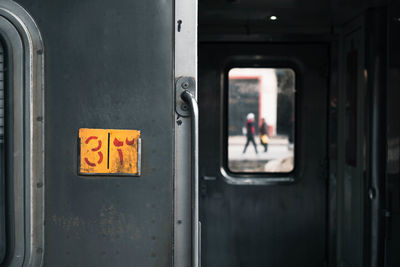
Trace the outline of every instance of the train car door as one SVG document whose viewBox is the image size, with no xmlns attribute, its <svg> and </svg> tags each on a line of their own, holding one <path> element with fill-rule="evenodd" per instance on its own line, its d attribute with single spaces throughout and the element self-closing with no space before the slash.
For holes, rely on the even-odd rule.
<svg viewBox="0 0 400 267">
<path fill-rule="evenodd" d="M 202 223 L 202 262 L 204 266 L 325 266 L 327 258 L 327 108 L 329 61 L 329 45 L 322 43 L 281 43 L 219 42 L 208 40 L 199 45 L 200 161 L 200 219 Z M 268 149 L 261 145 L 262 117 L 267 121 L 269 138 Z M 290 90 L 294 95 L 290 100 L 285 95 L 287 82 L 284 73 L 295 79 Z M 293 115 L 287 116 L 282 110 L 283 105 Z M 258 153 L 253 148 L 251 137 L 255 141 Z M 281 160 L 270 158 L 275 153 Z M 249 146 L 245 150 L 246 136 Z"/>
<path fill-rule="evenodd" d="M 14 222 L 7 231 L 13 236 L 13 227 L 22 226 L 28 237 L 39 241 L 7 240 L 5 246 L 8 251 L 2 266 L 7 266 L 17 259 L 24 266 L 188 266 L 197 253 L 191 251 L 192 238 L 191 187 L 190 181 L 191 167 L 191 113 L 180 117 L 175 111 L 175 82 L 181 77 L 190 83 L 180 82 L 183 89 L 191 90 L 192 99 L 196 97 L 197 49 L 197 1 L 166 0 L 162 1 L 133 1 L 129 0 L 107 1 L 53 1 L 8 0 L 1 3 L 1 10 L 17 20 L 23 9 L 31 15 L 39 30 L 44 45 L 43 49 L 30 51 L 44 59 L 44 64 L 32 67 L 44 67 L 44 114 L 26 122 L 27 126 L 44 122 L 44 182 L 31 184 L 27 179 L 25 192 L 33 192 L 31 197 L 28 193 L 19 195 L 27 215 L 37 215 L 41 223 L 33 227 L 29 219 Z M 136 131 L 134 137 L 116 130 L 140 130 L 140 142 Z M 136 152 L 125 154 L 127 145 L 136 145 Z M 111 170 L 112 163 L 116 158 L 121 167 Z M 35 192 L 45 190 L 44 201 Z M 23 245 L 20 252 L 13 249 L 17 243 Z M 28 27 L 21 24 L 16 28 L 21 32 Z M 24 46 L 29 47 L 33 41 L 28 37 Z M 7 12 L 8 4 L 16 10 Z M 83 152 L 82 144 L 91 146 Z M 135 163 L 135 171 L 130 169 L 131 163 Z M 85 170 L 81 164 L 86 164 L 91 167 Z M 36 205 L 43 208 L 36 214 Z M 85 157 L 82 152 L 93 153 Z M 102 164 L 107 167 L 95 169 Z M 38 202 L 31 202 L 35 197 Z"/>
</svg>

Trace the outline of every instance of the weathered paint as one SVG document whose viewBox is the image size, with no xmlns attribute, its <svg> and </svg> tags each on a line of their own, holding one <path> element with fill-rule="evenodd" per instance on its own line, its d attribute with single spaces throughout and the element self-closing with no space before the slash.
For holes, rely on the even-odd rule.
<svg viewBox="0 0 400 267">
<path fill-rule="evenodd" d="M 110 173 L 117 173 L 138 174 L 138 143 L 140 136 L 140 131 L 122 130 L 111 130 L 110 133 L 109 165 Z"/>
<path fill-rule="evenodd" d="M 125 174 L 138 175 L 138 160 L 140 131 L 134 130 L 122 130 L 100 129 L 91 129 L 83 128 L 79 130 L 80 148 L 80 174 Z"/>
</svg>

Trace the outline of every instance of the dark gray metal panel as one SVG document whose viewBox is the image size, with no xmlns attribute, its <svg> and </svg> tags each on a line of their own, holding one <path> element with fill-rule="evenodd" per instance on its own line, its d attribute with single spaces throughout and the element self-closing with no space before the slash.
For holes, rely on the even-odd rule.
<svg viewBox="0 0 400 267">
<path fill-rule="evenodd" d="M 339 41 L 337 40 L 331 43 L 331 67 L 330 74 L 329 99 L 328 103 L 329 107 L 328 133 L 329 145 L 329 167 L 328 198 L 329 198 L 328 205 L 328 252 L 329 250 L 328 259 L 328 266 L 337 266 L 337 220 L 338 216 L 337 211 L 337 190 L 338 170 L 337 166 L 338 154 L 338 105 L 337 106 L 339 91 L 339 58 L 341 46 Z"/>
<path fill-rule="evenodd" d="M 35 18 L 42 33 L 46 49 L 46 238 L 45 266 L 170 266 L 172 259 L 171 249 L 172 239 L 172 160 L 173 138 L 172 128 L 173 102 L 173 38 L 173 5 L 172 1 L 93 1 L 40 1 L 18 0 Z M 77 175 L 77 143 L 78 129 L 84 127 L 126 129 L 139 129 L 142 134 L 142 177 L 82 177 Z"/>
<path fill-rule="evenodd" d="M 338 263 L 351 266 L 363 266 L 364 225 L 366 187 L 364 173 L 366 161 L 364 151 L 366 126 L 367 118 L 365 110 L 369 108 L 365 105 L 366 99 L 366 88 L 364 76 L 364 59 L 364 48 L 363 21 L 361 16 L 344 27 L 341 40 L 342 46 L 339 57 L 338 96 L 337 107 L 338 105 L 338 142 L 337 171 L 338 175 L 337 182 L 337 208 L 338 216 L 337 225 L 338 247 Z"/>
<path fill-rule="evenodd" d="M 400 2 L 393 1 L 388 10 L 388 67 L 387 98 L 387 111 L 386 115 L 387 121 L 387 140 L 388 144 L 387 159 L 386 202 L 386 218 L 387 222 L 386 231 L 386 262 L 388 267 L 393 267 L 400 266 L 400 253 L 398 253 L 400 249 L 400 122 L 398 118 L 400 112 L 399 108 L 400 92 L 399 88 L 400 86 L 400 26 L 399 16 L 400 12 Z"/>
<path fill-rule="evenodd" d="M 5 158 L 6 152 L 5 154 L 4 135 L 5 107 L 4 84 L 4 52 L 3 45 L 4 44 L 0 43 L 0 263 L 2 262 L 5 256 L 6 250 L 6 239 L 5 216 Z"/>
<path fill-rule="evenodd" d="M 200 177 L 216 177 L 216 180 L 201 180 L 200 218 L 202 225 L 202 262 L 204 266 L 323 266 L 326 256 L 326 229 L 327 167 L 325 163 L 327 150 L 327 76 L 329 68 L 329 46 L 324 44 L 272 44 L 260 43 L 256 44 L 242 43 L 204 43 L 199 45 L 199 93 L 200 115 Z M 221 109 L 220 100 L 221 73 L 226 63 L 226 59 L 233 55 L 257 55 L 273 61 L 278 58 L 291 59 L 298 63 L 296 77 L 299 81 L 297 104 L 296 149 L 298 153 L 296 160 L 295 182 L 286 185 L 258 186 L 228 185 L 223 179 L 219 171 L 221 161 L 219 157 L 221 148 L 220 139 Z"/>
<path fill-rule="evenodd" d="M 366 65 L 368 73 L 368 83 L 370 115 L 370 130 L 369 151 L 370 163 L 369 170 L 370 174 L 369 179 L 370 217 L 371 223 L 367 233 L 370 247 L 366 254 L 371 256 L 369 256 L 368 266 L 375 267 L 384 266 L 384 231 L 385 227 L 384 222 L 385 194 L 386 156 L 386 149 L 387 145 L 386 134 L 386 102 L 387 80 L 387 16 L 385 8 L 375 8 L 367 11 L 366 16 Z"/>
</svg>

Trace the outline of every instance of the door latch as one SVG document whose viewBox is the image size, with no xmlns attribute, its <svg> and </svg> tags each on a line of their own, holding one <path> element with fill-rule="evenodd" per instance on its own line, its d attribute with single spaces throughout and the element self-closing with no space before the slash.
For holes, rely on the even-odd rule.
<svg viewBox="0 0 400 267">
<path fill-rule="evenodd" d="M 176 86 L 175 105 L 175 109 L 178 114 L 183 117 L 187 117 L 191 115 L 190 107 L 189 106 L 181 97 L 181 96 L 184 91 L 188 91 L 193 95 L 195 95 L 195 87 L 196 89 L 195 79 L 191 77 L 179 77 L 176 81 Z"/>
</svg>

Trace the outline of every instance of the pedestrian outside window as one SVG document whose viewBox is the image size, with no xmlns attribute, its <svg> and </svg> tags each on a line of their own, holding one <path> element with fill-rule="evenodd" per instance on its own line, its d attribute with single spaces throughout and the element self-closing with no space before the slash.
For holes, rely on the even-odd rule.
<svg viewBox="0 0 400 267">
<path fill-rule="evenodd" d="M 294 170 L 294 154 L 295 146 L 294 142 L 295 108 L 295 72 L 289 68 L 231 68 L 228 73 L 228 147 L 228 167 L 231 172 L 242 173 L 288 173 Z"/>
</svg>

